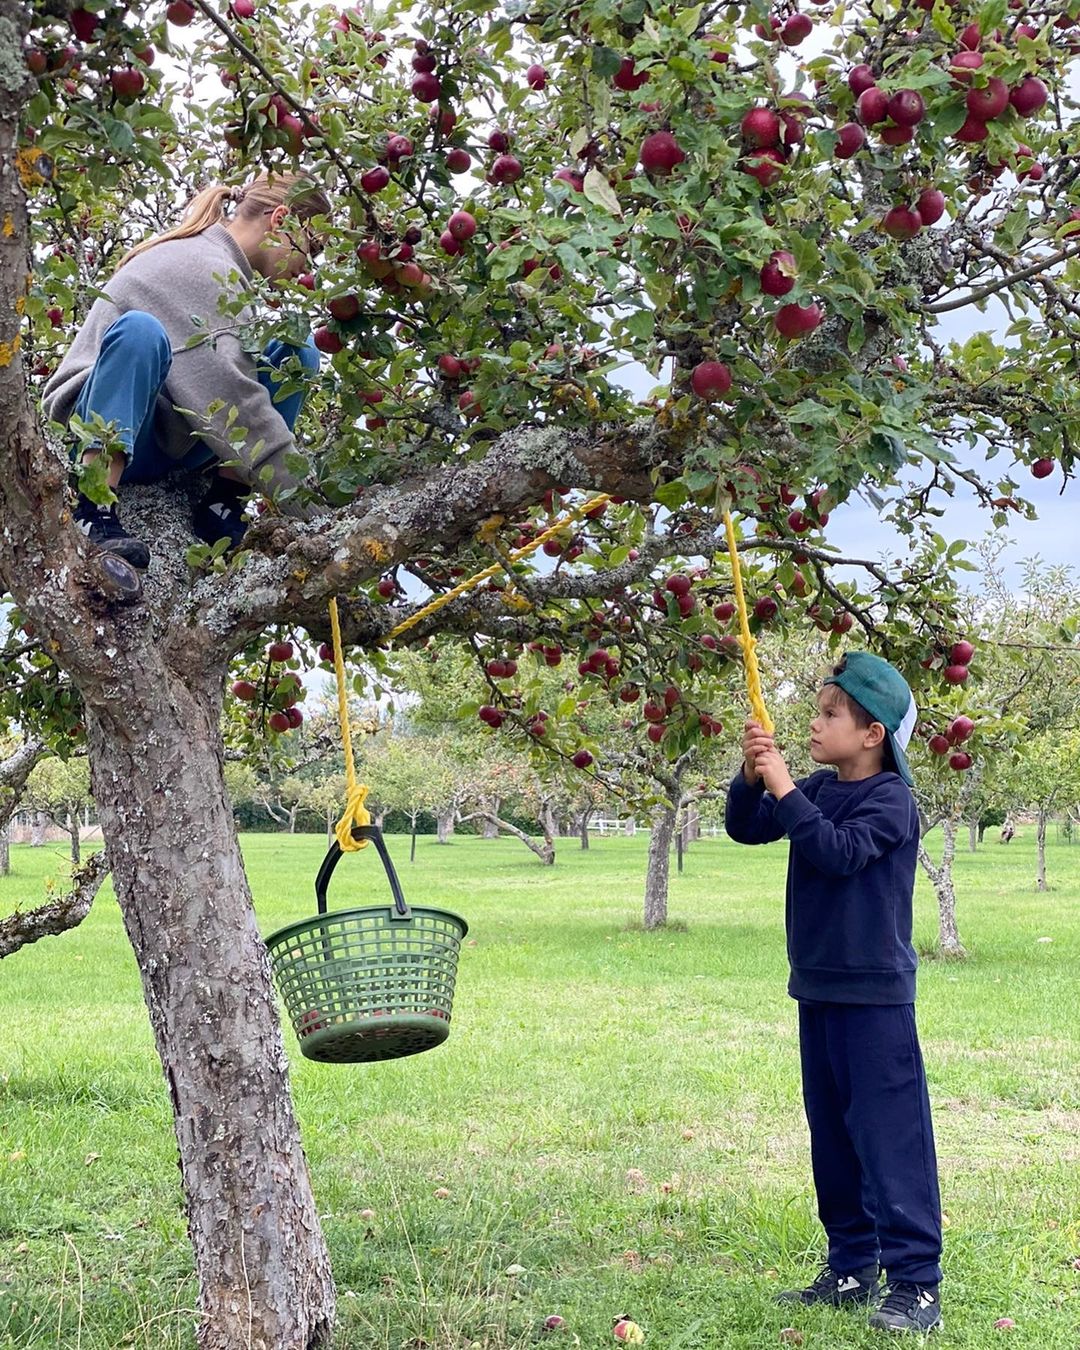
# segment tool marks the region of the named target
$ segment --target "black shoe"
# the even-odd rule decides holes
[[[884,1297],[869,1318],[869,1325],[876,1329],[924,1334],[943,1328],[937,1287],[904,1282],[891,1282]]]
[[[72,518],[94,546],[101,550],[114,553],[126,560],[133,567],[144,570],[150,562],[150,550],[145,542],[129,534],[118,519],[115,505],[108,507],[97,505],[80,492]]]
[[[243,515],[250,489],[241,483],[223,485],[221,481],[214,483],[196,507],[193,516],[193,528],[196,535],[205,542],[212,545],[223,539],[229,539],[229,550],[239,546],[248,528],[248,522]]]
[[[879,1269],[876,1264],[854,1273],[843,1273],[835,1271],[827,1263],[808,1287],[796,1290],[786,1290],[777,1295],[777,1303],[797,1302],[807,1306],[821,1304],[837,1307],[850,1304],[866,1304],[875,1300],[881,1292],[879,1281]]]

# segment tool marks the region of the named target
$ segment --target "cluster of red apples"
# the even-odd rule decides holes
[[[231,691],[239,701],[253,705],[248,719],[253,723],[261,716],[266,716],[266,726],[275,734],[283,734],[300,727],[304,721],[302,712],[297,705],[304,695],[302,679],[294,669],[288,669],[280,673],[270,673],[277,667],[293,660],[295,653],[294,644],[287,640],[277,640],[269,644],[266,653],[267,671],[261,687],[249,679],[239,679],[232,684]],[[324,647],[320,655],[329,650]]]

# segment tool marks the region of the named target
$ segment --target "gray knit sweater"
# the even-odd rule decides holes
[[[172,345],[172,365],[155,413],[155,432],[164,454],[181,459],[200,436],[222,460],[239,461],[249,481],[263,483],[258,472],[267,464],[274,471],[267,490],[273,493],[296,482],[284,463],[285,457],[297,449],[291,433],[258,378],[254,358],[243,349],[237,330],[255,317],[250,304],[234,317],[223,315],[218,308],[221,295],[240,296],[254,274],[245,255],[223,225],[217,223],[196,236],[161,243],[139,255],[115,273],[103,289],[107,298],[97,299],[60,364],[43,389],[43,405],[48,418],[65,424],[73,412],[80,391],[94,364],[105,332],[120,315],[133,309],[149,313],[161,322]],[[239,448],[226,438],[226,418],[233,406],[238,410],[232,426],[247,428],[246,442]],[[214,340],[186,348],[187,341],[198,332],[214,333]],[[214,400],[225,405],[209,420],[205,414]],[[203,322],[201,328],[192,321],[195,315]]]

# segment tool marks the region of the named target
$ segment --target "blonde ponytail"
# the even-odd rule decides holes
[[[304,175],[293,172],[273,173],[264,172],[259,174],[246,188],[212,185],[202,190],[189,202],[179,225],[141,242],[126,253],[118,265],[117,270],[141,253],[163,242],[192,237],[225,220],[225,207],[227,202],[235,203],[240,219],[260,216],[280,205],[288,205],[302,219],[310,219],[318,215],[328,216],[332,209],[329,199],[320,187]]]

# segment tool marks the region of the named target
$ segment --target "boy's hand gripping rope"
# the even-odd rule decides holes
[[[774,725],[764,705],[756,653],[756,639],[750,632],[748,614],[742,581],[741,568],[732,518],[729,510],[724,510],[724,521],[731,566],[744,660],[745,676],[749,701],[754,718],[766,733],[772,734]]]

